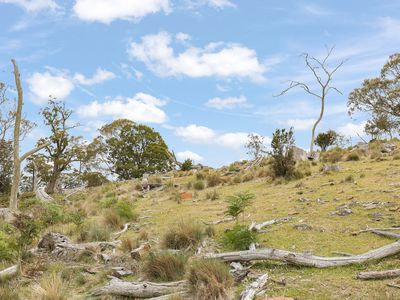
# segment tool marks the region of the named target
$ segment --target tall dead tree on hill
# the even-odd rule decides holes
[[[311,73],[315,80],[318,87],[318,91],[314,91],[311,87],[311,85],[303,82],[291,80],[288,88],[282,91],[278,96],[282,96],[292,89],[298,87],[304,90],[308,94],[317,98],[321,100],[321,107],[319,116],[312,128],[312,134],[310,146],[310,157],[314,156],[313,155],[313,151],[315,136],[315,132],[318,125],[321,121],[324,115],[325,107],[325,102],[326,98],[332,89],[342,95],[342,92],[332,85],[333,77],[337,70],[342,67],[345,62],[346,61],[342,61],[333,67],[328,66],[328,61],[335,47],[331,47],[327,52],[326,56],[321,60],[312,56],[307,53],[303,54],[304,59],[306,67],[311,71]]]
[[[18,66],[15,60],[13,58],[11,61],[13,65],[15,81],[18,94],[17,103],[15,114],[14,132],[13,141],[13,169],[12,184],[10,198],[10,202],[9,206],[10,210],[16,211],[18,207],[18,192],[21,174],[21,163],[27,158],[31,155],[39,151],[45,147],[49,145],[49,143],[44,143],[20,156],[20,148],[21,126],[22,115],[23,99],[23,93]]]

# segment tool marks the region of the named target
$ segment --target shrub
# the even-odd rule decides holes
[[[0,261],[8,261],[16,258],[17,257],[19,248],[16,239],[12,236],[0,230]]]
[[[241,225],[236,224],[232,230],[224,233],[223,237],[222,242],[225,248],[229,250],[248,250],[251,244],[256,243],[258,239],[258,235],[256,231],[249,230],[247,226]]]
[[[17,239],[18,246],[22,250],[27,246],[31,244],[35,238],[39,236],[40,230],[40,222],[26,215],[21,214],[14,220],[13,224],[19,231],[19,235]]]
[[[103,220],[105,225],[106,225],[112,228],[119,228],[123,225],[123,221],[119,214],[117,214],[114,210],[110,209],[109,209],[105,211],[104,210]]]
[[[290,128],[289,132],[284,129],[277,129],[273,135],[271,146],[272,150],[271,152],[271,156],[273,159],[272,164],[272,168],[276,177],[285,177],[290,178],[293,174],[295,169],[294,150],[293,151],[294,143],[294,135],[293,128]]]
[[[70,222],[74,223],[77,226],[81,226],[84,222],[84,221],[87,216],[86,212],[84,210],[80,209],[77,210],[72,212],[67,216],[67,221]]]
[[[115,208],[116,213],[124,220],[129,221],[137,219],[137,214],[136,216],[132,208],[132,207],[128,202],[119,200],[121,201],[119,201],[116,203]]]
[[[147,279],[153,281],[165,282],[181,280],[184,276],[185,272],[185,266],[187,262],[188,258],[186,255],[179,254],[175,254],[160,252],[162,253],[151,253],[147,258],[143,266],[142,271]]]
[[[237,220],[240,214],[243,214],[245,209],[246,208],[251,205],[252,199],[254,199],[255,195],[249,192],[239,192],[234,195],[228,196],[226,200],[227,204],[228,204],[226,214],[231,216],[235,218]]]
[[[336,148],[326,152],[321,153],[321,161],[325,163],[336,163],[342,160],[342,158],[345,152],[344,150],[338,147],[336,147]]]
[[[82,180],[86,183],[88,187],[96,187],[104,184],[110,181],[102,174],[98,172],[87,172],[82,175]]]
[[[221,179],[219,174],[216,172],[212,174],[211,174],[206,177],[207,185],[209,187],[214,187],[220,184],[221,183]]]
[[[349,175],[344,178],[344,182],[351,183],[353,183],[355,180],[353,175]]]
[[[139,247],[137,240],[131,239],[133,238],[126,237],[122,237],[121,239],[121,243],[120,247],[123,252],[130,252],[138,247]]]
[[[190,159],[186,159],[182,164],[180,169],[182,170],[180,171],[187,171],[191,170],[193,165],[193,161]]]
[[[199,180],[204,180],[205,178],[205,176],[203,172],[197,172],[196,175],[196,179]]]
[[[205,187],[204,181],[200,180],[197,180],[193,185],[194,189],[197,190],[203,190]]]
[[[233,178],[233,182],[236,184],[242,183],[242,179],[243,180],[241,175],[237,175]]]
[[[202,240],[204,235],[203,231],[200,225],[196,223],[190,222],[182,222],[171,228],[164,234],[162,242],[162,246],[167,249],[175,249],[179,250],[196,247]]]
[[[46,203],[44,211],[41,217],[42,222],[43,220],[44,225],[53,225],[57,223],[62,222],[64,219],[64,215],[63,208],[60,206],[54,203]]]
[[[205,234],[209,237],[211,237],[215,236],[215,230],[214,226],[210,225],[208,225],[205,230]]]
[[[219,195],[217,191],[218,190],[212,190],[214,191],[207,192],[206,195],[206,199],[209,200],[214,200],[212,201],[219,199]]]
[[[188,281],[195,296],[195,299],[205,299],[209,300],[216,299],[231,299],[230,290],[233,284],[233,281],[228,268],[224,263],[214,260],[198,260],[193,263],[188,273]]]
[[[105,241],[109,240],[111,235],[111,231],[109,227],[107,226],[99,226],[99,224],[90,222],[92,223],[84,224],[84,225],[80,230],[78,240],[81,242],[90,242],[101,241]]]
[[[333,145],[337,143],[341,138],[341,136],[336,132],[332,130],[329,130],[325,133],[319,133],[316,138],[314,143],[321,148],[321,151],[324,152],[326,151],[328,147]]]
[[[307,176],[311,176],[311,169],[310,162],[306,161],[299,161],[296,167],[296,169],[293,175],[293,178],[297,179],[301,179]]]
[[[359,161],[360,159],[360,155],[356,152],[352,152],[348,154],[346,160],[349,161]]]

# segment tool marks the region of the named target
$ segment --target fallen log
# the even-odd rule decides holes
[[[146,242],[137,248],[132,250],[130,253],[131,257],[135,260],[140,260],[143,254],[143,253],[148,252],[151,248],[151,247],[150,243]]]
[[[19,271],[19,267],[18,265],[14,265],[1,271],[0,272],[0,282],[1,282],[17,275]]]
[[[343,257],[321,257],[303,253],[298,253],[284,250],[274,249],[254,250],[209,254],[204,257],[209,258],[219,259],[225,262],[242,261],[252,261],[269,260],[282,261],[290,264],[320,268],[340,266],[355,264],[359,264],[367,261],[380,259],[400,253],[400,241],[396,241],[396,242],[362,254]]]
[[[400,234],[395,233],[391,232],[384,231],[378,230],[370,230],[370,232],[378,235],[392,238],[399,239],[400,239]]]
[[[277,223],[286,222],[292,219],[292,217],[285,217],[276,219],[268,221],[267,221],[257,224],[256,222],[252,222],[250,226],[249,225],[249,230],[258,231],[259,231],[265,227],[270,226]]]
[[[124,226],[122,230],[115,233],[112,234],[118,236],[119,236],[124,233],[131,227],[131,223],[127,223],[125,224],[124,225]]]
[[[229,222],[234,220],[234,218],[232,217],[228,217],[226,218],[225,218],[221,220],[214,221],[208,222],[202,222],[206,225],[218,225],[220,224]]]
[[[253,300],[256,296],[259,293],[263,290],[268,280],[268,274],[264,274],[260,276],[243,290],[238,299],[239,300]]]
[[[124,282],[117,278],[113,278],[108,284],[93,291],[91,294],[93,296],[112,295],[110,296],[122,296],[136,298],[151,298],[163,296],[172,294],[180,292],[188,292],[188,284],[186,280],[181,281],[164,283],[142,282]]]
[[[235,262],[233,262],[229,265],[233,268],[229,271],[236,282],[240,282],[247,276],[250,271],[250,267],[243,267],[241,263]]]
[[[400,269],[394,269],[392,270],[380,271],[376,271],[362,272],[358,273],[356,277],[358,279],[364,280],[375,279],[382,279],[398,277],[400,276]]]
[[[356,231],[357,232],[352,232],[352,235],[357,235],[361,233],[370,232],[373,230],[376,231],[376,230],[381,231],[387,231],[396,230],[400,230],[400,227],[391,227],[387,228],[370,228],[362,230]]]
[[[148,298],[148,300],[164,300],[179,299],[191,299],[190,297],[190,293],[185,291],[181,291],[183,292],[172,293],[174,294],[169,294],[157,297],[152,298]]]

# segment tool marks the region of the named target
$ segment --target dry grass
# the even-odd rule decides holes
[[[210,260],[200,260],[193,263],[188,273],[188,280],[191,286],[192,291],[196,299],[208,300],[219,299],[231,299],[231,290],[233,283],[228,267],[220,261]]]
[[[161,282],[165,282],[181,280],[184,276],[185,272],[185,266],[187,262],[188,256],[181,254],[173,254],[166,252],[162,252],[160,253],[151,253],[147,258],[142,267],[142,272],[148,280]]]
[[[176,249],[178,250],[193,249],[200,243],[204,236],[203,228],[198,224],[193,222],[187,221],[182,221],[175,226],[169,229],[164,235],[162,241],[162,246],[166,249]]]
[[[69,287],[69,283],[63,280],[60,273],[52,272],[52,273],[44,275],[40,281],[40,283],[33,288],[33,294],[37,299],[44,300],[66,300],[73,299]]]

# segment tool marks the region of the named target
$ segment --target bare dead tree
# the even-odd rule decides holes
[[[301,88],[308,94],[321,100],[321,107],[320,114],[318,118],[314,124],[312,130],[312,134],[310,146],[310,157],[312,157],[315,137],[315,132],[318,125],[321,121],[323,117],[325,109],[325,101],[327,96],[331,90],[333,90],[342,95],[342,92],[332,85],[331,85],[334,75],[338,69],[342,67],[345,62],[346,61],[342,61],[334,67],[330,67],[328,64],[328,60],[330,57],[335,47],[332,47],[327,50],[326,56],[321,60],[312,56],[305,52],[303,55],[306,67],[311,71],[312,75],[315,79],[319,89],[318,91],[314,91],[309,84],[303,82],[295,81],[290,81],[289,87],[284,90],[277,96],[281,96],[285,94],[289,91],[295,88]]]
[[[13,58],[11,61],[13,65],[15,81],[18,94],[17,105],[15,115],[14,131],[13,144],[13,175],[11,191],[10,198],[10,210],[16,211],[18,207],[18,199],[17,197],[21,174],[21,162],[22,162],[31,155],[49,145],[49,143],[44,143],[20,156],[20,148],[21,126],[22,115],[23,99],[23,92],[20,79],[20,75],[17,63]]]

